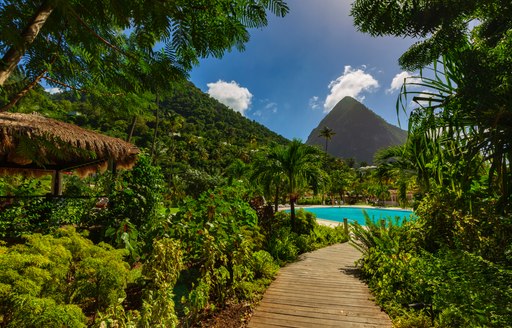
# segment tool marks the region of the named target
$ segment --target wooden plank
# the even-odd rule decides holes
[[[266,315],[273,314],[277,314],[290,315],[304,317],[313,319],[325,319],[339,321],[342,315],[345,322],[351,321],[350,322],[368,323],[375,324],[384,324],[388,323],[385,318],[373,316],[372,313],[365,316],[351,312],[346,312],[342,310],[337,311],[335,310],[330,313],[326,313],[329,311],[304,311],[295,307],[272,307],[267,305],[263,305],[258,308],[258,311],[264,312]]]
[[[349,305],[324,307],[326,306],[313,306],[303,305],[289,304],[271,303],[267,302],[266,304],[260,304],[259,309],[266,308],[285,309],[289,309],[292,311],[301,311],[305,313],[311,312],[315,313],[338,314],[347,316],[351,316],[370,317],[375,315],[375,312],[373,308],[365,312],[365,308]],[[386,318],[386,314],[383,311],[377,318]]]
[[[372,301],[373,297],[366,286],[355,274],[355,261],[360,257],[360,253],[346,243],[332,246],[306,254],[301,255],[301,260],[282,268],[275,281],[271,284],[249,322],[248,328],[273,327],[311,327],[380,328],[391,328],[391,322],[388,316]]]
[[[345,299],[331,300],[327,299],[314,301],[305,299],[299,300],[288,297],[271,296],[270,298],[262,300],[261,304],[264,304],[264,302],[286,304],[295,305],[299,306],[302,304],[312,307],[340,306],[349,306],[361,308],[371,310],[376,313],[382,311],[377,307],[369,301],[367,302],[357,302],[353,300],[349,299]]]
[[[392,325],[373,324],[352,322],[343,322],[331,320],[325,320],[311,321],[309,322],[300,320],[300,318],[296,317],[281,316],[265,317],[260,316],[252,318],[248,326],[252,328],[269,327],[272,325],[278,325],[279,327],[296,328],[388,328]]]

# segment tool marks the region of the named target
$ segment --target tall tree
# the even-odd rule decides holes
[[[270,154],[278,152],[280,148],[277,144],[273,143],[265,152],[257,155],[254,159],[252,166],[251,180],[262,186],[265,197],[269,196],[273,197],[274,207],[274,212],[278,212],[278,208],[280,195],[284,187],[284,180],[285,182],[284,174],[280,168],[272,162],[267,159],[277,157],[277,154]]]
[[[295,207],[295,203],[299,197],[301,189],[306,186],[310,186],[314,184],[314,179],[321,179],[321,171],[319,167],[319,161],[316,155],[315,149],[302,143],[299,139],[295,139],[285,146],[276,146],[266,154],[266,160],[264,166],[271,168],[271,174],[266,175],[275,177],[279,180],[282,180],[284,186],[286,187],[290,203],[290,209],[292,229],[296,229]],[[263,171],[260,167],[255,170]]]
[[[144,87],[139,75],[149,75],[161,84],[172,79],[180,72],[185,72],[198,62],[199,58],[211,56],[221,57],[225,51],[234,48],[242,51],[249,38],[248,28],[266,27],[268,11],[279,16],[284,16],[289,10],[284,0],[257,0],[253,1],[235,0],[206,1],[172,0],[157,1],[147,0],[92,0],[88,1],[54,0],[35,1],[27,0],[4,0],[0,4],[0,87],[4,85],[16,67],[21,66],[28,76],[27,85],[45,78],[50,85],[71,87],[80,90],[96,89],[100,86],[111,92],[138,90]]]
[[[336,133],[330,128],[326,126],[325,126],[320,130],[319,137],[325,138],[325,152],[327,152],[328,144],[328,143]]]

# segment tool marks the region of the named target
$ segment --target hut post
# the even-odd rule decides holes
[[[55,170],[53,174],[52,175],[52,195],[55,196],[61,196],[62,194],[62,172],[59,170]]]
[[[116,160],[110,159],[108,161],[108,169],[111,173],[112,174],[110,182],[107,187],[107,194],[109,194],[113,191],[115,187],[115,183],[117,176],[117,165],[115,161]]]
[[[110,164],[111,168],[112,175],[114,179],[117,175],[117,165],[115,161],[113,160],[111,160],[109,164]]]

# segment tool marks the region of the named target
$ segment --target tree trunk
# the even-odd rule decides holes
[[[274,211],[276,214],[279,208],[279,186],[276,186],[276,192],[274,200]]]
[[[341,204],[343,203],[344,205],[344,191],[342,190],[339,191],[340,199],[340,204]]]
[[[151,158],[154,165],[155,160],[156,144],[158,136],[159,120],[159,99],[158,94],[157,92],[156,99],[156,114],[155,112],[156,119],[155,128],[154,132],[152,145],[151,150]]]
[[[19,44],[12,45],[0,61],[0,86],[3,86],[8,78],[12,73],[20,61],[27,48],[31,45],[39,33],[41,29],[54,9],[50,2],[51,1],[44,1],[39,8],[28,24],[21,33],[21,39]]]
[[[293,195],[291,198],[290,196],[290,218],[292,231],[296,232],[296,223],[295,210],[295,206],[294,202],[295,202]]]
[[[127,140],[127,142],[131,142],[136,124],[137,120],[137,115],[134,115],[133,118],[131,126]]]
[[[35,78],[32,82],[27,85],[19,92],[13,97],[10,99],[9,103],[4,106],[0,108],[0,112],[4,112],[8,111],[16,105],[29,91],[33,89],[42,78],[47,71],[48,70],[44,70],[40,75]]]

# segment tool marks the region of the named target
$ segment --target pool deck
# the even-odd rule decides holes
[[[391,328],[392,324],[388,316],[375,304],[368,288],[357,276],[357,271],[353,263],[360,257],[360,252],[346,243],[331,246],[302,255],[299,261],[288,265],[281,269],[276,279],[267,290],[262,300],[256,308],[248,324],[248,328],[279,327],[299,327],[306,328],[335,327],[358,328]]]

